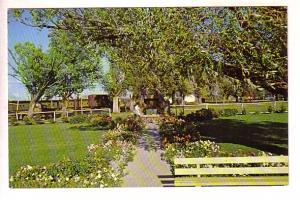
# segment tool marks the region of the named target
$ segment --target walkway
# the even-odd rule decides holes
[[[139,143],[136,154],[133,161],[128,164],[127,169],[128,175],[124,177],[123,187],[168,187],[173,186],[173,178],[170,169],[169,164],[162,160],[161,159],[161,154],[162,152],[160,142],[160,136],[157,130],[157,125],[153,123],[148,123],[148,129],[144,132],[143,136],[139,139]]]

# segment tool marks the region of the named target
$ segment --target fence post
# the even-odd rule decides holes
[[[208,103],[206,103],[206,109],[208,109]]]
[[[69,116],[68,115],[68,111],[66,111],[66,113],[67,119]]]
[[[18,113],[19,109],[19,99],[17,102],[17,106],[16,110]]]
[[[16,111],[16,120],[18,120],[18,113]]]
[[[92,109],[90,109],[90,114],[92,114]]]
[[[55,123],[56,119],[55,110],[53,113],[53,119]]]

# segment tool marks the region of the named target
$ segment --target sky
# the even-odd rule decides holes
[[[16,21],[12,16],[8,15],[8,48],[13,50],[15,44],[19,42],[26,42],[26,41],[34,43],[37,46],[41,46],[44,51],[46,51],[48,47],[49,41],[48,35],[50,30],[46,29],[41,29],[24,25],[21,23]],[[8,100],[29,100],[30,96],[23,84],[13,77],[9,75],[8,78]],[[87,89],[83,91],[82,96],[85,96],[89,94],[96,94],[104,92],[100,85],[98,85],[92,89]],[[8,73],[11,74],[12,70],[10,66],[8,66]],[[104,63],[104,68],[108,68],[107,63]],[[10,57],[8,62],[12,63],[12,59]]]

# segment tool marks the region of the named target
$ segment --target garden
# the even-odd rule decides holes
[[[10,175],[10,187],[97,187],[107,187],[120,186],[122,179],[125,174],[124,169],[127,163],[133,159],[136,142],[144,125],[141,120],[131,117],[124,118],[118,117],[114,119],[106,115],[76,115],[67,120],[58,123],[50,122],[41,124],[37,124],[34,119],[27,118],[22,124],[16,123],[9,127],[9,139]]]
[[[9,9],[8,13],[9,31],[8,69],[9,77],[9,111],[8,115],[9,127],[9,184],[11,188],[54,188],[162,186],[170,180],[160,180],[164,177],[174,178],[174,160],[182,158],[244,157],[273,156],[288,155],[288,103],[287,8],[282,6],[274,7],[205,7],[101,8]],[[32,35],[43,35],[42,42],[31,38],[23,31],[24,27],[30,29]],[[23,43],[18,41],[19,37],[24,37]],[[21,93],[17,97],[15,91]],[[265,164],[257,164],[259,168]]]
[[[76,115],[60,122],[46,122],[38,125],[32,118],[30,124],[26,121],[13,124],[9,127],[10,187],[110,187],[121,186],[124,178],[128,173],[126,169],[128,163],[133,161],[141,138],[153,146],[153,139],[146,131],[149,122],[145,123],[141,118],[124,113],[119,115],[115,114],[112,116],[95,114],[91,115]],[[288,155],[288,117],[286,112],[281,109],[268,114],[257,113],[253,114],[246,113],[240,114],[234,109],[227,108],[223,110],[202,109],[186,114],[187,115],[175,116],[167,115],[163,116],[156,122],[162,151],[161,160],[165,160],[170,166],[171,173],[173,173],[174,158],[205,157],[227,157]],[[154,148],[150,148],[146,151],[158,151]]]

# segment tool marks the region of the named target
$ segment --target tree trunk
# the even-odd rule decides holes
[[[172,93],[171,100],[172,98],[172,105],[175,105],[175,100],[176,102],[175,98],[175,94],[176,94],[174,90]]]
[[[27,113],[28,117],[32,117],[34,113],[34,111],[36,104],[40,99],[44,93],[45,89],[40,90],[37,94],[33,95],[31,95],[31,100],[29,104],[29,108]]]
[[[29,104],[28,114],[27,112],[28,117],[30,117],[30,119],[33,115],[35,106],[36,106],[37,101],[36,101],[32,99]]]
[[[120,113],[119,104],[119,97],[115,96],[117,97],[113,97],[113,113]]]
[[[236,103],[240,102],[239,101],[239,96],[236,95],[235,97],[236,99]]]
[[[65,116],[66,116],[68,104],[68,98],[63,97],[62,102],[62,109],[61,110],[63,111],[62,115]]]

